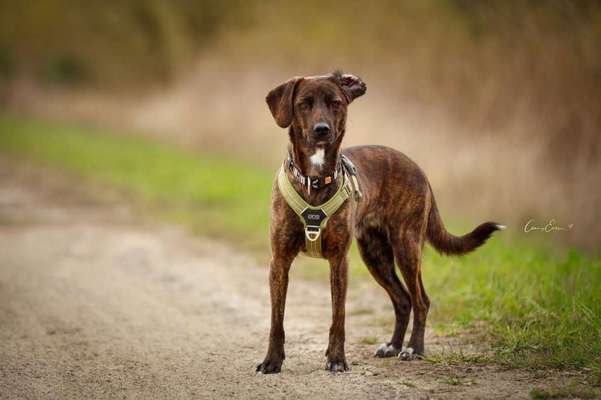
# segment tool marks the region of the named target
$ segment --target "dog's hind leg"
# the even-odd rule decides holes
[[[376,357],[389,357],[396,356],[400,353],[408,323],[411,310],[411,303],[409,295],[396,274],[394,264],[393,250],[389,243],[386,234],[373,228],[368,231],[362,233],[358,238],[358,242],[360,253],[368,269],[374,278],[387,292],[392,302],[395,314],[395,328],[390,342],[382,344],[377,350],[375,354]]]
[[[411,228],[403,231],[395,236],[396,238],[393,246],[394,254],[410,294],[413,310],[413,324],[412,331],[408,346],[398,356],[403,359],[408,360],[424,354],[424,340],[426,320],[430,304],[429,299],[424,289],[421,274],[421,260],[423,244],[423,235],[419,229],[412,230]]]

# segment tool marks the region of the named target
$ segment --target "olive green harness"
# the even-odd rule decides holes
[[[323,258],[322,251],[322,231],[325,227],[329,219],[345,202],[350,196],[354,191],[357,198],[361,198],[355,175],[351,176],[347,170],[343,168],[343,180],[336,193],[329,200],[322,204],[317,206],[312,206],[304,200],[294,188],[287,175],[284,167],[281,167],[278,176],[278,187],[286,202],[299,217],[304,226],[306,253],[309,256],[317,258]]]

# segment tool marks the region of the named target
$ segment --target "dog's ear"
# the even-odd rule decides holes
[[[358,77],[354,75],[348,74],[341,74],[338,79],[339,84],[347,98],[349,104],[356,98],[361,96],[366,93],[366,84]]]
[[[266,98],[266,101],[273,116],[278,126],[284,128],[288,127],[292,123],[294,94],[299,82],[304,78],[300,77],[294,77],[272,89],[268,94]]]

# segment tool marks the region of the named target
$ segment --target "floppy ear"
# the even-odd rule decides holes
[[[356,98],[362,96],[366,91],[366,84],[358,77],[354,75],[348,74],[342,74],[339,79],[340,86],[343,90],[347,99],[349,104]]]
[[[291,124],[293,115],[293,99],[295,90],[298,84],[303,78],[301,77],[294,77],[271,90],[266,97],[266,101],[273,116],[279,127],[286,128]]]

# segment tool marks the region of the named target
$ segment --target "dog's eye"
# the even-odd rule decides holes
[[[306,110],[310,109],[313,105],[313,100],[309,98],[307,99],[305,99],[300,102],[299,105],[301,109],[306,109]]]
[[[342,106],[342,102],[339,100],[333,100],[330,102],[330,106],[335,107],[335,108],[338,107]]]

